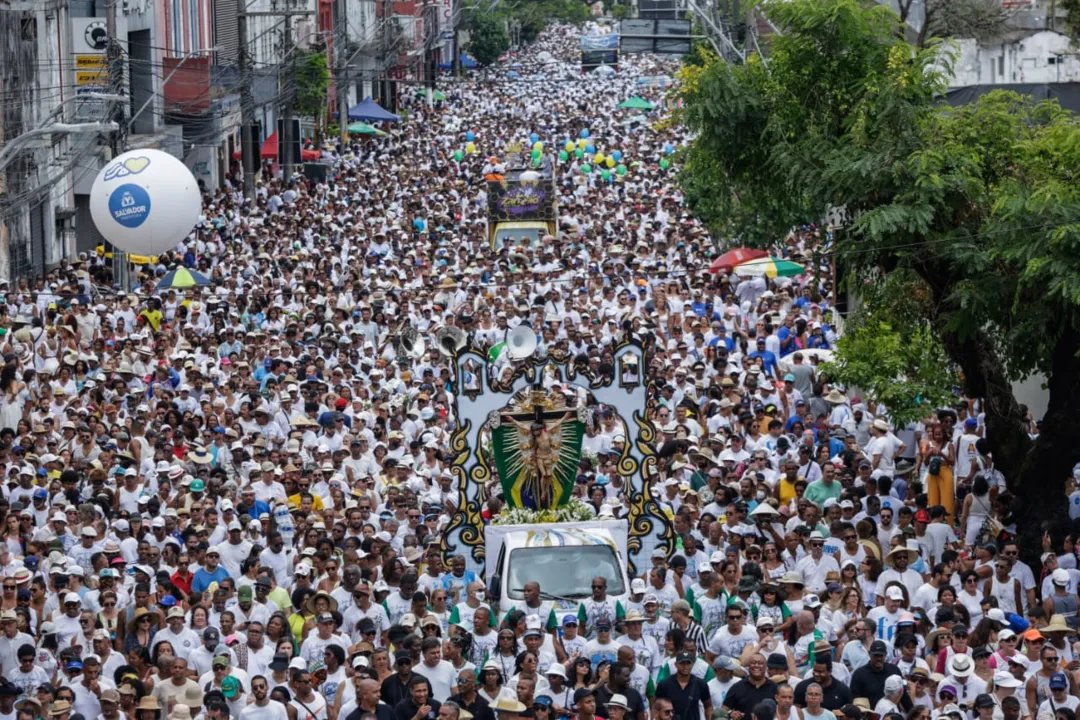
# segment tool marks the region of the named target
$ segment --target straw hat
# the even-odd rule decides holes
[[[831,404],[843,404],[847,402],[847,397],[834,388],[824,397],[825,401]]]
[[[907,556],[909,564],[915,562],[918,558],[918,552],[900,545],[889,552],[884,559],[884,564],[892,568],[896,557],[904,553]]]
[[[1060,632],[1068,634],[1075,634],[1076,630],[1068,625],[1062,614],[1053,614],[1048,625],[1040,629],[1041,633],[1045,635],[1051,633]]]
[[[526,711],[526,706],[522,703],[515,699],[506,697],[500,697],[494,702],[489,705],[490,709],[496,712],[519,713]]]

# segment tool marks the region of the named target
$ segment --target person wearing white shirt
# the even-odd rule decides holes
[[[422,660],[413,668],[413,672],[427,679],[432,689],[432,697],[441,703],[446,701],[454,692],[457,681],[458,672],[449,661],[442,659],[441,652],[441,641],[434,637],[424,638],[421,645]]]
[[[804,585],[813,592],[821,592],[825,587],[826,583],[825,578],[830,571],[839,574],[839,565],[834,556],[824,555],[824,538],[821,532],[815,530],[811,532],[808,542],[810,547],[810,553],[804,557],[796,564],[795,571],[801,575]]]
[[[907,589],[909,597],[913,597],[915,593],[923,583],[922,576],[917,572],[908,568],[909,563],[917,558],[917,552],[902,546],[898,546],[888,553],[884,562],[889,567],[880,574],[877,582],[875,593],[880,603],[884,603],[886,586],[892,582],[899,582]]]

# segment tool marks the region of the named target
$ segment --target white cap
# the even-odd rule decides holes
[[[236,530],[242,530],[242,527],[238,520],[234,520],[229,523],[228,528],[229,532]]]
[[[64,604],[74,603],[81,605],[81,599],[78,594],[73,592],[68,592],[64,597]]]
[[[91,526],[84,526],[80,532],[80,535],[93,538],[97,538],[97,531]]]
[[[1053,571],[1051,576],[1053,585],[1067,586],[1069,582],[1069,575],[1067,571],[1061,567]]]
[[[892,600],[902,601],[904,599],[904,595],[901,589],[894,585],[889,587],[886,591],[886,598]]]
[[[643,579],[639,578],[635,578],[631,583],[631,594],[645,594],[647,587]]]

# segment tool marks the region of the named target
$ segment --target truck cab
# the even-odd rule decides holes
[[[539,582],[543,600],[553,601],[560,611],[576,612],[579,603],[591,595],[591,580],[599,575],[607,579],[607,597],[626,602],[629,598],[630,580],[627,571],[627,548],[628,526],[626,520],[598,520],[582,522],[518,525],[491,525],[486,528],[485,547],[489,599],[497,606],[500,617],[524,599],[522,590],[526,582]]]
[[[538,246],[545,235],[555,235],[557,230],[557,205],[553,166],[549,157],[542,156],[538,165],[533,167],[518,153],[508,155],[507,168],[501,175],[489,177],[487,190],[488,204],[488,233],[491,250],[495,252],[532,249]]]

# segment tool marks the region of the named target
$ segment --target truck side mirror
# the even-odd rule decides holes
[[[495,573],[491,578],[488,596],[492,601],[496,602],[500,600],[501,592],[501,575]]]

